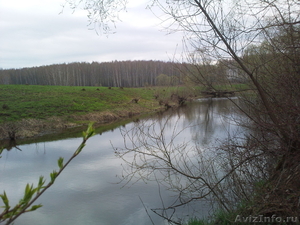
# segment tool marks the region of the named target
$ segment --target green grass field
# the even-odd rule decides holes
[[[110,90],[108,87],[90,87],[68,86],[52,86],[30,85],[0,85],[0,123],[10,121],[15,121],[28,118],[41,119],[46,119],[53,116],[64,117],[72,115],[83,115],[92,112],[101,112],[108,111],[113,113],[117,111],[123,111],[146,112],[163,106],[158,105],[159,100],[169,101],[170,97],[173,93],[183,96],[193,96],[202,90],[198,88],[178,87],[125,88],[112,87]],[[132,104],[132,99],[139,99],[138,104]]]
[[[154,98],[154,95],[159,95],[159,98],[166,98],[176,91],[183,89],[183,87],[162,88],[120,88],[114,87],[110,89],[105,87],[52,86],[30,85],[0,85],[0,123],[8,121],[15,121],[28,118],[43,119],[55,116],[59,116],[80,115],[92,112],[101,112],[108,111],[112,112],[125,110],[142,111],[150,111],[159,107],[158,100]],[[136,99],[139,99],[138,104],[132,104],[132,99]]]
[[[98,111],[114,110],[125,106],[134,98],[139,98],[141,104],[147,105],[153,95],[153,90],[147,89],[125,89],[115,88],[109,89],[106,87],[79,87],[57,86],[22,85],[0,85],[0,122],[19,120],[23,118],[33,118],[42,119],[54,116],[61,116],[73,114],[84,114],[89,112]]]

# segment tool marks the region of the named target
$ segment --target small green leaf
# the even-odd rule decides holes
[[[75,152],[75,155],[78,155],[82,150],[85,146],[86,145],[82,143]]]
[[[51,183],[55,183],[54,182],[56,178],[58,173],[54,170],[51,174],[50,172]]]
[[[43,187],[44,189],[44,186],[43,186],[45,183],[44,177],[42,176],[40,176],[37,188],[36,189],[36,190],[38,194]]]
[[[35,210],[42,207],[42,205],[40,204],[38,205],[33,205],[30,209],[30,211],[34,211]]]
[[[2,196],[1,194],[0,196],[5,206],[5,208],[7,211],[10,207],[9,204],[9,200],[8,199],[5,190]]]
[[[83,136],[84,140],[86,140],[95,134],[95,129],[94,131],[93,124],[95,123],[89,123],[87,130],[88,131],[83,132]]]
[[[29,194],[31,189],[29,184],[27,183],[26,187],[25,188],[25,195],[28,195]]]
[[[63,166],[63,164],[64,158],[60,157],[58,160],[58,165],[61,170]]]
[[[33,188],[33,185],[31,185],[27,184],[25,188],[25,191],[23,199],[20,200],[20,204],[24,205],[28,203],[31,199],[33,195],[37,192],[37,188]]]
[[[95,129],[94,131],[93,124],[95,123],[89,123],[87,131],[87,138],[89,138],[95,134]]]

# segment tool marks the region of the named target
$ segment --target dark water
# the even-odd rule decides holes
[[[57,179],[54,185],[37,200],[36,205],[41,203],[43,207],[34,212],[27,213],[16,220],[15,225],[30,225],[34,224],[53,225],[61,224],[70,225],[95,224],[108,225],[130,225],[134,224],[145,225],[162,225],[168,223],[153,213],[150,209],[172,204],[174,197],[173,193],[158,185],[155,181],[130,183],[124,187],[124,182],[120,182],[123,161],[115,156],[115,152],[112,146],[123,147],[124,141],[120,130],[127,130],[139,123],[131,122],[118,128],[98,134],[92,137],[78,157],[74,159],[62,174]],[[172,110],[147,120],[147,123],[166,127],[166,132],[172,133],[180,131],[180,135],[176,136],[176,142],[187,142],[205,147],[215,144],[237,131],[237,127],[232,118],[237,116],[230,101],[226,99],[203,99],[192,103],[178,110]],[[5,190],[13,206],[23,195],[24,189],[27,183],[37,183],[39,176],[43,175],[49,182],[49,173],[57,168],[57,161],[58,157],[64,157],[65,161],[70,157],[81,142],[81,138],[76,137],[53,141],[41,142],[30,144],[18,145],[19,149],[13,148],[8,151],[4,151],[0,160],[0,193]],[[197,212],[204,216],[210,213],[208,207],[204,204],[197,206]],[[177,214],[184,219],[190,214],[187,207]]]

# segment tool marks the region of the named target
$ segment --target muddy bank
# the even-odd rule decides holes
[[[125,118],[129,118],[141,114],[141,112],[119,112],[115,113],[109,112],[94,112],[83,115],[70,116],[66,118],[58,117],[53,117],[46,119],[32,119],[34,118],[27,119],[23,119],[19,121],[2,123],[0,127],[0,140],[8,139],[12,140],[36,137],[58,132],[71,128],[84,126],[91,122],[95,122],[96,125],[111,123]]]
[[[86,126],[89,122],[93,122],[97,125],[106,124],[112,123],[120,120],[133,117],[141,114],[148,113],[154,113],[165,109],[161,108],[153,110],[146,111],[134,112],[130,111],[108,112],[92,112],[87,114],[81,115],[73,115],[66,117],[53,117],[45,119],[32,119],[34,118],[27,119],[23,119],[19,121],[2,123],[0,126],[0,140],[13,140],[29,138],[36,137],[58,132],[65,130],[69,128],[82,127]]]

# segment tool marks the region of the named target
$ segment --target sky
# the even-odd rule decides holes
[[[55,64],[77,62],[108,62],[116,60],[120,61],[125,60],[154,60],[169,61],[175,58],[179,60],[181,54],[182,38],[182,32],[169,34],[163,27],[160,20],[154,16],[150,10],[146,8],[148,0],[131,0],[127,8],[127,12],[120,13],[121,22],[117,22],[114,30],[116,33],[108,35],[98,33],[88,25],[87,11],[78,9],[74,12],[67,6],[63,9],[64,0],[0,0],[0,68],[4,69],[30,67]]]

